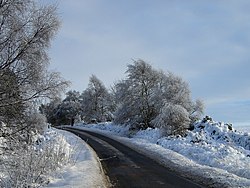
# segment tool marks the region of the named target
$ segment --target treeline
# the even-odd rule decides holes
[[[77,91],[69,91],[66,95],[65,99],[61,100],[60,99],[52,100],[51,102],[40,107],[41,112],[46,115],[48,122],[54,125],[69,124],[73,125],[76,120],[81,120],[87,123],[101,122],[106,121],[113,121],[118,124],[130,124],[132,129],[142,129],[160,127],[166,131],[166,134],[182,134],[191,126],[194,121],[198,120],[203,112],[203,105],[200,100],[192,101],[191,97],[191,93],[187,83],[180,77],[175,75],[171,72],[165,73],[163,71],[154,69],[151,65],[142,60],[138,60],[127,66],[126,74],[126,78],[121,80],[116,83],[108,90],[96,76],[92,75],[89,81],[88,87],[81,93]]]

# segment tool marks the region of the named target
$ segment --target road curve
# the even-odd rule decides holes
[[[93,132],[71,128],[64,129],[67,130],[75,134],[81,138],[89,144],[95,151],[100,159],[102,166],[112,185],[112,187],[123,188],[129,187],[130,188],[162,188],[160,187],[169,188],[197,188],[201,186],[175,174],[151,159],[122,144],[121,143],[110,138]]]

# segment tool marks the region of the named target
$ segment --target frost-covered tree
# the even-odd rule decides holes
[[[192,105],[189,117],[190,117],[192,123],[200,119],[204,112],[204,107],[205,109],[204,105],[203,101],[202,101],[199,99],[198,99],[193,103],[192,104]]]
[[[9,126],[18,124],[21,131],[23,128],[22,124],[25,110],[29,108],[29,104],[33,101],[45,97],[52,98],[58,94],[67,84],[60,76],[59,73],[48,71],[48,60],[47,51],[52,39],[57,31],[59,23],[55,7],[53,6],[39,6],[32,0],[4,0],[0,2],[0,83],[0,120],[4,122]]]
[[[157,105],[158,113],[157,111],[158,116],[152,121],[155,127],[161,127],[165,129],[167,134],[183,134],[193,123],[199,119],[203,112],[203,107],[204,107],[203,103],[199,100],[193,102],[191,98],[191,93],[187,83],[180,77],[175,75],[169,71],[167,74],[162,73],[161,78],[161,87],[157,88],[156,101],[162,101],[162,103],[155,103],[159,105]]]
[[[136,100],[132,94],[132,90],[133,90],[132,84],[130,84],[128,80],[122,80],[115,84],[115,85],[113,89],[116,108],[114,115],[114,122],[118,124],[129,124],[134,126],[135,127],[139,127],[142,121],[138,114],[140,114],[139,109],[139,108],[135,107],[139,105],[138,100]]]
[[[17,101],[21,101],[23,99],[20,95],[19,87],[18,86],[18,82],[15,75],[12,71],[6,70],[2,71],[0,71],[0,90],[0,120],[1,120],[7,123],[5,124],[9,124],[14,120],[19,118],[22,116],[22,112],[25,108],[24,104],[22,103],[18,103],[16,104]]]
[[[112,116],[111,110],[112,106],[111,100],[111,96],[106,88],[102,82],[94,75],[93,74],[90,78],[89,83],[87,89],[83,92],[81,96],[82,104],[82,114],[84,121],[88,122],[88,123],[92,121],[92,120],[96,120],[98,122],[104,121],[111,120]]]
[[[170,130],[171,134],[175,134],[174,128],[179,134],[183,130],[189,127],[190,123],[196,120],[202,112],[203,106],[200,101],[193,103],[191,99],[191,96],[188,84],[179,77],[170,72],[166,73],[154,69],[148,64],[142,60],[139,60],[128,66],[127,72],[127,78],[115,84],[114,89],[114,94],[116,102],[115,122],[123,124],[128,123],[136,128],[159,127],[159,122],[163,123],[160,127],[164,127]],[[184,113],[182,117],[180,111]],[[171,109],[171,113],[167,111]],[[176,109],[176,115],[174,112]]]
[[[178,134],[183,135],[188,128],[189,128],[190,120],[188,111],[182,106],[177,104],[165,103],[163,107],[161,109],[159,114],[158,115],[152,122],[155,126],[156,127],[162,128],[165,132],[165,134],[170,135],[176,135]]]
[[[187,82],[183,81],[183,80],[181,77],[177,76],[170,72],[168,74],[167,73],[163,82],[164,86],[164,88],[162,91],[162,98],[163,98],[169,102],[174,103],[172,104],[177,104],[182,106],[188,110],[191,108],[192,100],[191,102],[190,90],[188,86]]]
[[[156,101],[167,101],[167,103],[170,103],[175,105],[179,105],[185,108],[189,114],[189,117],[191,121],[191,123],[199,119],[203,112],[204,105],[203,105],[202,101],[198,100],[194,102],[192,101],[191,96],[191,92],[189,88],[188,83],[184,81],[181,77],[177,76],[170,72],[166,74],[162,72],[161,72],[159,76],[160,79],[159,79],[158,83],[155,88],[155,95],[153,99],[155,102],[155,106],[158,112],[156,113],[160,113],[161,108],[166,104],[162,102],[160,103]]]
[[[60,121],[59,117],[58,116],[58,112],[57,114],[59,106],[62,102],[62,99],[58,97],[54,99],[52,99],[49,103],[43,104],[41,104],[40,108],[39,106],[40,113],[45,115],[47,119],[47,122],[53,125],[58,125]]]
[[[81,114],[81,108],[80,97],[80,93],[77,91],[70,91],[66,93],[66,97],[57,108],[56,116],[57,120],[56,123],[57,125],[64,124],[69,124],[73,126],[76,118],[77,118],[77,116]]]
[[[45,118],[36,112],[41,99],[47,98],[51,99],[57,96],[69,84],[56,72],[52,72],[48,70],[49,60],[48,55],[48,49],[53,38],[59,27],[59,20],[54,6],[39,6],[35,0],[0,0],[0,139],[2,143],[0,149],[0,167],[1,171],[0,186],[8,188],[13,187],[39,187],[47,181],[43,178],[45,172],[51,170],[43,165],[50,164],[50,162],[45,160],[51,159],[54,162],[49,151],[42,161],[39,154],[34,148],[39,133],[43,133],[43,129],[46,125]]]
[[[118,123],[125,123],[123,122],[132,123],[136,127],[140,127],[145,128],[150,127],[150,123],[155,114],[155,111],[153,101],[151,100],[154,94],[154,88],[157,83],[158,77],[158,73],[148,64],[141,60],[137,60],[132,64],[128,65],[127,74],[127,79],[120,82],[115,85],[115,94],[118,105],[116,113],[116,117],[115,121]]]

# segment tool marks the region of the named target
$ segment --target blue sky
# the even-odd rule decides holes
[[[132,63],[132,59],[143,59],[157,69],[165,71],[170,71],[180,76],[189,83],[194,99],[199,98],[205,102],[206,113],[218,121],[231,122],[250,122],[250,46],[250,0],[137,0],[74,0],[68,1],[40,0],[44,3],[57,3],[60,17],[62,21],[61,29],[53,42],[50,50],[51,68],[62,73],[62,76],[72,82],[71,89],[82,91],[86,88],[91,74],[95,74],[108,87],[118,80],[125,77],[124,73],[128,64]]]

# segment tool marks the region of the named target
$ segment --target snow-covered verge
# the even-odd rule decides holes
[[[81,129],[86,129],[108,135],[110,137],[112,131],[113,138],[128,145],[136,150],[145,154],[184,176],[194,179],[198,182],[205,184],[211,187],[250,187],[250,133],[238,131],[232,128],[230,124],[226,124],[219,122],[208,121],[204,122],[200,121],[195,124],[193,131],[189,131],[185,137],[163,137],[160,129],[149,129],[140,131],[136,133],[131,133],[128,127],[121,126],[110,123],[87,125],[83,125],[79,124],[77,127]]]
[[[66,131],[55,129],[54,128],[54,132],[58,135],[62,136],[65,140],[72,151],[71,156],[71,163],[70,163],[64,167],[59,169],[54,173],[50,177],[50,183],[44,187],[49,188],[87,188],[91,187],[96,188],[104,188],[108,185],[99,161],[98,158],[92,148],[88,146],[85,142],[78,137],[73,134]]]
[[[25,150],[20,146],[13,152],[12,150],[8,149],[7,140],[0,136],[0,187],[4,188],[21,187],[29,187],[33,188],[40,187],[45,187],[49,188],[56,187],[65,188],[100,187],[107,187],[107,182],[98,159],[94,151],[83,141],[78,137],[73,134],[66,131],[50,128],[42,135],[34,135],[33,139],[35,140],[34,144],[29,146]]]
[[[16,137],[10,136],[6,137],[2,136],[0,143],[0,187],[6,188],[19,187],[21,188],[26,187],[31,187],[33,188],[40,187],[48,183],[48,176],[54,172],[57,169],[61,167],[70,162],[72,150],[69,145],[62,136],[58,134],[50,129],[43,134],[45,135],[35,134],[34,132],[30,132],[29,136],[32,141],[28,144],[20,138],[26,138],[25,135],[20,135],[20,137]],[[3,132],[7,127],[2,128]]]

